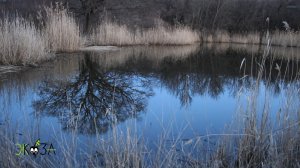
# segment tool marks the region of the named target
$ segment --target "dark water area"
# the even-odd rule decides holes
[[[208,134],[218,134],[226,132],[226,126],[241,122],[254,86],[259,86],[257,98],[258,100],[257,111],[261,112],[266,105],[269,109],[271,118],[275,121],[279,110],[285,107],[287,97],[292,97],[296,103],[299,98],[299,81],[297,77],[299,73],[297,57],[299,54],[298,49],[271,48],[271,52],[265,63],[265,70],[261,80],[257,82],[257,78],[264,49],[257,46],[221,45],[207,45],[203,46],[151,47],[126,47],[113,51],[86,52],[58,55],[57,59],[44,64],[40,67],[19,72],[2,74],[0,85],[0,99],[1,105],[0,128],[10,130],[11,134],[17,134],[15,141],[33,141],[39,138],[45,141],[59,143],[61,136],[71,137],[75,134],[80,143],[86,144],[93,143],[99,138],[110,136],[113,127],[118,129],[119,134],[125,133],[129,130],[137,134],[147,142],[155,142],[166,130],[170,133],[167,140],[180,135],[182,141]],[[290,110],[299,108],[297,103],[292,106],[289,106]]]

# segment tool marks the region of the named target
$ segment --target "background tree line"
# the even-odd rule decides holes
[[[287,21],[294,30],[298,30],[300,26],[300,2],[296,0],[59,0],[72,11],[86,30],[90,26],[99,22],[105,18],[123,24],[134,27],[135,26],[150,27],[157,23],[157,20],[162,20],[172,25],[187,25],[195,29],[202,30],[214,30],[219,29],[231,32],[263,31],[268,28],[271,30],[282,29],[282,21]],[[17,10],[21,15],[32,15],[39,6],[46,4],[48,5],[58,0],[0,0],[0,10],[4,11],[13,12]],[[268,16],[271,22],[267,26],[266,19]]]

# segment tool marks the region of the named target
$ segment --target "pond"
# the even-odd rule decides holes
[[[0,126],[15,135],[14,143],[29,142],[37,140],[52,142],[57,146],[63,139],[68,143],[76,139],[78,147],[75,151],[96,152],[93,146],[97,140],[106,138],[113,134],[135,134],[151,148],[156,148],[159,137],[164,136],[166,141],[172,141],[179,137],[179,141],[186,143],[195,137],[211,134],[222,134],[230,127],[232,132],[239,132],[240,127],[234,127],[243,121],[244,113],[252,93],[254,85],[258,86],[257,105],[258,112],[268,109],[272,120],[276,121],[278,111],[285,107],[286,99],[292,97],[295,102],[299,101],[298,90],[300,81],[296,80],[298,74],[298,49],[280,48],[273,47],[265,62],[265,71],[258,83],[257,80],[261,58],[265,51],[264,47],[227,44],[217,44],[213,45],[169,46],[150,46],[122,47],[114,50],[96,51],[86,51],[69,54],[58,54],[57,58],[44,64],[37,68],[30,68],[17,72],[2,73],[0,79],[0,99],[1,105]],[[62,147],[57,147],[57,154],[61,153]],[[291,109],[298,109],[298,104],[294,104]],[[297,88],[292,93],[290,93],[290,88]],[[212,136],[211,141],[215,141]]]

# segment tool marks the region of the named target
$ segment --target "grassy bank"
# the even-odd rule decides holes
[[[82,39],[79,28],[79,26],[76,22],[74,17],[66,8],[57,5],[56,7],[45,8],[47,20],[46,18],[45,28],[43,30],[44,35],[45,33],[46,40],[48,43],[48,47],[51,51],[58,52],[71,52],[76,51],[81,47]]]
[[[59,6],[48,8],[45,9],[46,16],[45,23],[41,22],[41,28],[37,28],[33,22],[19,17],[17,17],[11,20],[6,19],[0,22],[0,33],[2,41],[0,51],[0,63],[7,65],[24,65],[35,64],[53,57],[55,52],[69,52],[78,51],[83,46],[84,38],[80,32],[79,27],[74,18],[68,11],[68,10]],[[100,24],[90,36],[88,44],[97,45],[114,45],[118,46],[131,45],[180,45],[193,44],[200,41],[197,32],[196,32],[186,27],[167,28],[162,26],[158,26],[147,30],[138,29],[133,31],[123,25],[119,25],[114,23],[106,23],[104,24]]]
[[[24,19],[20,17],[16,17],[12,19],[5,18],[0,21],[0,64],[11,65],[34,65],[40,62],[52,58],[56,52],[69,52],[78,51],[83,45],[113,45],[117,46],[140,45],[188,45],[201,42],[208,43],[229,43],[252,44],[260,44],[267,45],[267,39],[258,32],[250,32],[242,34],[231,34],[226,31],[216,31],[212,34],[203,31],[199,32],[184,26],[164,26],[160,24],[151,28],[146,29],[138,28],[132,29],[125,25],[121,25],[116,23],[107,21],[101,23],[93,29],[91,33],[84,36],[80,33],[80,28],[73,15],[65,8],[57,3],[56,6],[47,7],[42,11],[42,15],[37,17],[39,21],[39,26],[36,26],[33,21]],[[290,31],[290,27],[287,31],[276,31],[271,33],[270,37],[270,41],[272,45],[287,47],[300,47],[300,37],[299,32]]]
[[[207,34],[202,32],[201,35],[203,42],[214,43],[229,43],[250,44],[258,44],[267,45],[267,39],[266,39],[264,34],[260,34],[259,32],[250,32],[246,33],[236,34],[235,33],[231,34],[226,31],[219,31],[221,30],[217,31],[212,34]],[[270,33],[270,37],[271,45],[275,46],[290,47],[300,47],[300,34],[299,32],[289,31],[275,31]]]
[[[77,25],[73,16],[65,9],[59,6],[53,7],[45,8],[46,13],[45,18],[45,23],[41,22],[39,28],[35,25],[33,21],[16,16],[15,18],[11,19],[6,18],[0,21],[0,64],[9,65],[34,65],[42,61],[48,60],[54,56],[53,52],[70,52],[75,51],[79,49],[81,45],[81,38],[79,30],[79,26]]]
[[[91,36],[91,40],[92,44],[97,45],[116,45],[120,46],[127,45],[180,45],[193,44],[200,41],[198,33],[187,27],[171,27],[167,28],[163,26],[157,26],[153,28],[144,30],[142,29],[131,30],[126,26],[111,22],[104,22],[99,25],[93,32]]]
[[[12,21],[6,19],[1,21],[0,22],[0,64],[10,64],[19,65],[34,64],[40,61],[47,60],[50,56],[47,47],[45,39],[42,33],[38,30],[36,28],[33,24],[21,18],[16,18]]]

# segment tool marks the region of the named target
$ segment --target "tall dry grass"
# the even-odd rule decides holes
[[[271,76],[271,73],[266,75],[266,65],[270,64],[271,67],[275,67],[274,59],[270,57],[271,47],[271,37],[268,32],[266,38],[266,46],[262,56],[259,58],[257,75],[256,79],[252,82],[249,94],[245,93],[243,88],[240,89],[239,96],[245,96],[247,102],[244,106],[239,104],[238,112],[236,117],[237,119],[228,132],[227,136],[223,142],[219,143],[216,153],[213,154],[213,165],[219,167],[299,167],[300,162],[299,155],[300,151],[299,118],[299,98],[297,92],[297,86],[293,85],[285,87],[284,91],[286,97],[282,100],[282,104],[276,113],[271,111],[271,105],[272,95],[265,93],[261,93],[265,96],[259,99],[260,85],[264,75]],[[300,77],[296,75],[293,81],[298,81]],[[276,119],[271,118],[272,114],[276,114]],[[260,103],[263,103],[262,109],[258,108]],[[246,66],[243,60],[241,67]],[[270,87],[268,85],[269,81],[267,79],[266,87]],[[245,73],[242,81],[247,75]],[[287,68],[285,73],[290,70]],[[284,76],[280,76],[280,78],[285,78]],[[278,71],[281,71],[279,66]],[[279,79],[278,82],[282,84]],[[267,59],[269,60],[267,64]]]
[[[230,34],[229,32],[220,30],[218,31],[217,31],[212,34],[208,34],[202,33],[202,38],[204,42],[213,43],[229,43],[250,44],[260,44],[267,45],[267,40],[265,36],[261,37],[259,32],[251,32],[244,34]],[[291,31],[277,31],[279,30],[270,33],[271,45],[275,46],[292,47],[300,47],[300,34],[299,32]]]
[[[90,37],[91,43],[95,45],[116,45],[120,46],[129,45],[177,45],[192,44],[196,43],[200,41],[200,35],[203,42],[214,43],[227,43],[250,44],[260,44],[267,45],[267,40],[265,36],[260,37],[262,34],[258,32],[252,32],[236,34],[230,34],[229,32],[221,30],[216,31],[212,34],[208,34],[205,32],[197,32],[187,27],[183,27],[167,28],[163,26],[159,25],[153,28],[147,29],[145,30],[141,29],[131,30],[125,25],[120,25],[116,23],[110,22],[104,22],[97,27],[93,32]],[[290,47],[300,47],[300,33],[293,31],[275,31],[270,33],[271,45],[277,46]]]
[[[45,8],[46,14],[45,24],[41,24],[43,27],[37,28],[32,21],[21,18],[17,16],[13,19],[9,19],[7,17],[0,21],[0,64],[19,65],[24,65],[35,64],[53,57],[53,54],[50,54],[50,52],[70,52],[78,50],[80,48],[82,40],[80,33],[79,27],[71,13],[66,9],[57,3],[56,6],[52,7]]]
[[[45,8],[46,14],[46,20],[45,27],[43,31],[45,35],[45,37],[48,43],[48,47],[53,51],[64,52],[70,52],[75,51],[79,49],[81,45],[81,36],[79,26],[76,22],[74,17],[67,9],[62,6],[58,4],[55,5],[57,6]]]
[[[202,33],[202,37],[204,42],[213,43],[231,43],[248,44],[260,44],[260,37],[258,32],[253,32],[245,34],[230,34],[229,32],[221,30],[219,30],[211,34],[206,34]]]
[[[104,22],[97,27],[93,32],[90,38],[92,43],[95,45],[116,45],[120,46],[127,45],[180,45],[191,44],[199,42],[199,37],[198,33],[194,31],[189,28],[185,27],[167,28],[162,26],[158,26],[147,30],[138,29],[134,31],[129,29],[126,25],[121,25],[111,22]]]
[[[46,60],[52,56],[48,52],[47,46],[42,32],[38,30],[32,22],[24,20],[23,18],[17,17],[13,20],[5,19],[0,22],[0,63],[5,64],[22,65],[35,64],[41,61]]]
[[[291,31],[275,31],[272,35],[272,44],[275,45],[287,47],[300,47],[300,34],[299,32]]]

